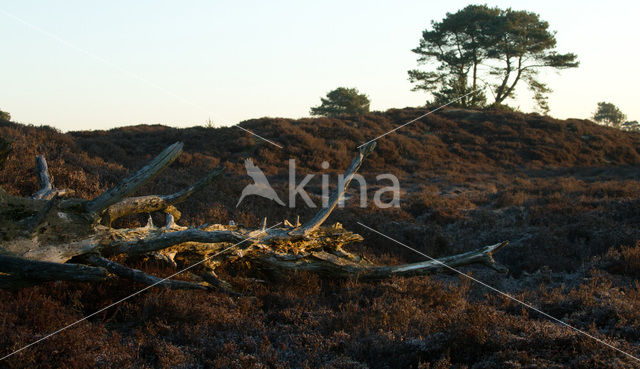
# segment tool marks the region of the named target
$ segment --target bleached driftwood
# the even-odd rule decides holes
[[[433,261],[393,266],[375,265],[344,250],[345,245],[362,241],[361,236],[344,229],[339,223],[327,227],[322,225],[337,205],[364,160],[374,149],[375,142],[362,146],[344,174],[345,181],[330,197],[329,204],[303,225],[296,219],[295,224],[285,220],[277,227],[267,228],[265,219],[260,228],[247,228],[232,222],[228,225],[212,225],[195,228],[180,227],[175,222],[181,215],[175,206],[221,174],[223,168],[217,168],[193,185],[172,195],[129,196],[162,172],[181,154],[183,144],[178,142],[170,146],[144,167],[94,199],[88,200],[61,197],[68,191],[55,189],[43,157],[38,157],[36,166],[40,189],[32,198],[14,197],[0,190],[0,222],[4,229],[0,230],[0,288],[18,288],[51,280],[96,281],[115,275],[142,283],[177,288],[192,288],[199,289],[218,288],[229,290],[229,284],[219,279],[214,269],[222,263],[242,258],[267,274],[279,274],[294,270],[304,270],[321,274],[330,278],[356,277],[366,279],[380,279],[398,275],[417,275],[443,271],[443,263],[453,267],[481,263],[503,273],[507,269],[494,261],[492,255],[505,246],[506,242]],[[155,257],[176,265],[178,260],[183,266],[201,263],[189,271],[192,282],[162,279],[116,262],[112,258],[126,258]],[[167,225],[155,228],[150,220],[146,228],[118,229],[110,227],[114,220],[125,215],[156,212],[166,212]],[[17,220],[14,214],[28,214]]]
[[[62,189],[54,189],[51,178],[49,172],[47,163],[44,157],[41,155],[36,158],[36,173],[38,181],[39,189],[32,197],[34,199],[44,199],[49,200],[58,196],[62,196],[73,193],[71,191]]]

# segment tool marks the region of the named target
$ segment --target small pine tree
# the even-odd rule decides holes
[[[316,107],[312,107],[310,111],[310,115],[318,115],[330,117],[334,117],[346,114],[352,114],[357,115],[369,112],[370,102],[369,98],[364,94],[360,94],[358,90],[354,88],[350,88],[338,87],[338,88],[328,93],[326,98],[321,98],[322,105]]]
[[[0,120],[10,121],[11,119],[11,117],[10,113],[0,110]]]
[[[593,119],[600,124],[617,128],[621,128],[622,123],[626,120],[626,115],[622,113],[618,107],[611,103],[605,102],[599,102],[597,109],[593,116]]]
[[[628,121],[622,124],[622,129],[626,131],[640,132],[640,124],[639,122],[634,120],[635,121]]]

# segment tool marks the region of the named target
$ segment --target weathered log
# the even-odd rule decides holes
[[[338,223],[328,227],[322,225],[337,206],[355,175],[375,146],[374,142],[365,145],[358,152],[331,196],[328,205],[301,226],[298,216],[294,225],[286,220],[283,226],[267,227],[266,218],[258,228],[246,228],[235,224],[202,226],[197,228],[180,227],[175,222],[181,215],[175,206],[219,175],[223,169],[217,168],[193,185],[171,195],[152,195],[129,198],[136,190],[166,169],[182,151],[183,144],[179,142],[167,148],[148,164],[93,200],[71,199],[59,199],[51,181],[44,158],[38,160],[40,187],[37,197],[49,201],[13,197],[0,190],[0,235],[4,241],[0,242],[0,287],[13,288],[51,280],[97,281],[105,279],[108,273],[150,285],[160,285],[172,288],[190,288],[203,289],[214,287],[232,293],[232,286],[216,277],[215,268],[220,264],[242,259],[269,274],[278,274],[294,270],[304,270],[325,275],[330,278],[356,278],[376,280],[388,277],[443,272],[445,264],[451,267],[480,263],[504,273],[506,268],[496,263],[491,255],[505,246],[506,242],[433,261],[392,266],[376,265],[343,249],[349,244],[362,241],[362,237],[345,229]],[[203,280],[198,283],[162,279],[108,259],[122,254],[126,259],[150,257],[165,260],[176,267],[189,267],[197,263],[197,268],[190,270]],[[111,229],[112,221],[124,215],[160,211],[167,213],[167,224],[163,227],[155,227],[150,219],[146,227],[127,229]],[[12,219],[16,213],[25,215],[24,219]]]
[[[36,214],[24,220],[25,224],[25,235],[33,235],[45,221],[50,212],[54,206],[59,200],[57,196],[52,197],[54,198],[49,199],[43,208]]]
[[[132,256],[145,254],[151,252],[160,250],[188,242],[193,242],[203,244],[213,244],[215,248],[213,252],[224,245],[215,246],[216,244],[225,243],[234,243],[242,241],[244,238],[239,234],[232,231],[225,230],[215,231],[205,231],[198,229],[191,228],[186,230],[163,233],[156,236],[124,242],[115,242],[103,251],[106,255],[125,254]]]
[[[35,260],[31,260],[7,255],[0,255],[0,288],[6,288],[10,289],[23,287],[29,285],[47,281],[72,281],[93,282],[103,280],[108,276],[105,269],[80,264],[47,262]]]

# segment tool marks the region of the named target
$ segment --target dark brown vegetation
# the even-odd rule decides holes
[[[640,355],[640,285],[636,284],[640,268],[640,134],[623,132],[580,120],[557,120],[533,114],[451,110],[425,118],[378,141],[378,147],[360,171],[373,185],[386,186],[374,176],[388,172],[399,176],[403,192],[400,209],[360,209],[355,200],[333,213],[328,223],[338,221],[366,238],[355,250],[380,263],[416,262],[423,258],[358,226],[358,220],[436,258],[509,239],[512,245],[495,257],[512,270],[507,277],[469,266],[463,270],[635,355]],[[268,286],[259,282],[261,276],[240,263],[223,272],[246,296],[236,297],[217,292],[150,290],[0,363],[0,367],[231,367],[420,368],[633,367],[638,363],[459,276],[397,278],[386,282],[330,281],[300,272]],[[11,152],[0,172],[0,187],[11,194],[27,196],[38,189],[33,173],[35,155],[44,154],[57,187],[74,189],[78,197],[93,198],[176,140],[185,141],[185,153],[157,180],[139,191],[143,193],[171,193],[186,187],[220,164],[226,165],[225,176],[182,204],[182,225],[235,222],[256,227],[265,215],[271,222],[313,215],[318,209],[289,209],[258,197],[247,197],[237,209],[236,202],[248,180],[242,162],[249,156],[263,170],[282,199],[286,200],[287,159],[296,158],[298,178],[307,173],[323,173],[322,160],[330,161],[331,182],[346,167],[356,146],[424,113],[422,109],[402,109],[356,117],[291,120],[266,118],[242,122],[242,126],[283,145],[281,150],[234,127],[177,129],[161,126],[136,126],[104,131],[60,133],[52,129],[0,122],[0,137],[11,142]],[[115,279],[100,284],[52,283],[15,292],[0,291],[0,346],[4,355],[143,287]],[[172,269],[153,265],[138,266],[155,275],[168,275]],[[145,216],[117,220],[120,226],[143,225]],[[307,188],[319,195],[318,177]]]

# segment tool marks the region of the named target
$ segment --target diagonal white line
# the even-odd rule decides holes
[[[60,43],[85,55],[106,65],[120,73],[139,81],[146,85],[164,93],[184,103],[197,108],[209,114],[209,110],[200,105],[195,103],[188,99],[162,87],[138,75],[120,67],[116,64],[102,57],[84,49],[60,37],[17,16],[2,9],[0,9],[0,13],[15,20],[32,29]],[[236,125],[235,126],[257,137],[280,148],[283,147],[269,140],[243,128]]]
[[[470,92],[446,103],[446,104],[442,105],[437,108],[432,110],[397,127],[381,135],[362,144],[357,147],[360,148],[387,135],[396,131],[412,123],[433,113],[471,94],[479,90],[477,89]]]
[[[187,99],[168,90],[145,79],[136,74],[122,68],[110,61],[84,49],[60,37],[25,20],[15,15],[4,10],[0,9],[0,12],[7,16],[40,33],[45,35],[54,40],[91,58],[100,62],[121,73],[139,81],[155,89],[160,91],[185,103],[201,109],[207,110]]]
[[[49,334],[1,358],[0,361],[4,360],[19,352],[20,352],[63,331],[100,313],[133,297],[153,287],[186,271],[206,261],[227,251],[232,248],[258,236],[257,234],[256,236],[247,238],[220,251],[177,272],[127,296],[80,319]],[[264,233],[269,230],[283,223],[280,222],[266,229],[261,231],[259,235]]]
[[[506,293],[501,291],[494,287],[488,284],[462,272],[461,271],[423,253],[397,240],[374,229],[360,222],[356,222],[361,226],[398,244],[435,262],[438,263],[452,271],[470,279],[475,282],[528,308],[539,313],[548,318],[577,332],[602,344],[639,362],[640,362],[640,358],[637,357],[614,346],[586,332],[550,315],[531,305]]]
[[[269,143],[282,149],[282,146],[279,145],[251,131],[244,128],[239,125],[234,126],[253,135]]]

